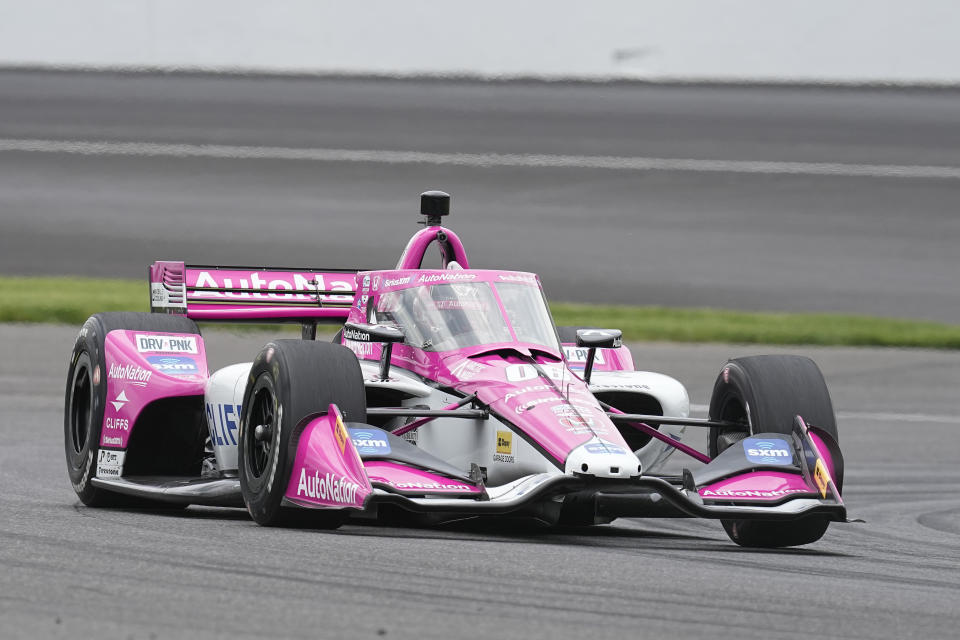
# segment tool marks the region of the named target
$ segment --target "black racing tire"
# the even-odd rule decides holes
[[[132,312],[96,313],[86,321],[76,339],[68,367],[65,392],[64,425],[65,451],[68,475],[78,497],[86,506],[97,507],[119,506],[170,509],[184,506],[130,497],[96,487],[90,482],[95,473],[106,403],[107,379],[104,345],[107,334],[115,330],[125,330],[201,334],[196,323],[186,317],[170,315]]]
[[[806,357],[787,355],[766,355],[732,359],[726,363],[714,385],[709,408],[709,419],[739,423],[743,427],[730,429],[710,428],[709,455],[714,457],[743,438],[756,432],[791,433],[795,416],[800,415],[809,424],[824,430],[838,441],[837,427],[832,403],[823,375],[814,361]],[[776,548],[808,544],[821,539],[830,522],[822,516],[809,516],[793,522],[777,522],[757,520],[723,520],[722,524],[731,540],[743,547]],[[838,489],[842,486],[842,477],[835,478]]]
[[[346,519],[346,513],[340,510],[283,508],[281,504],[292,469],[300,434],[311,418],[327,413],[330,403],[338,405],[345,421],[366,422],[366,398],[360,366],[355,354],[344,346],[332,343],[297,340],[277,340],[267,344],[257,356],[252,366],[244,396],[239,439],[238,468],[243,498],[251,517],[259,524],[267,526],[297,525],[318,528],[337,528]],[[256,425],[268,425],[269,429],[260,431],[267,436],[257,440]]]

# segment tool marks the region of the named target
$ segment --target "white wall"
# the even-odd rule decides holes
[[[435,0],[380,0],[332,2],[319,0],[0,0],[0,66],[158,67],[335,73],[527,75],[553,77],[873,82],[960,82],[960,0],[700,0],[604,0],[569,2],[561,0],[486,0],[482,3]]]

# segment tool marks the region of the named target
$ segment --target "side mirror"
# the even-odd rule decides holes
[[[345,339],[361,342],[371,343],[376,342],[385,345],[381,351],[380,368],[380,380],[386,380],[389,376],[389,370],[393,344],[404,341],[405,337],[404,332],[399,328],[394,326],[349,322],[344,324],[343,335]]]
[[[576,343],[578,347],[586,347],[589,349],[587,359],[584,370],[584,381],[589,385],[597,348],[620,348],[622,345],[622,331],[614,329],[579,329],[576,333],[577,336]]]

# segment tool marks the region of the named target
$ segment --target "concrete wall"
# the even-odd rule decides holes
[[[443,74],[552,77],[857,82],[960,82],[960,3],[955,0],[818,0],[796,1],[754,0],[604,0],[569,2],[558,0],[487,0],[483,3],[448,0],[369,0],[365,2],[303,0],[0,0],[0,66],[147,67],[322,73]]]

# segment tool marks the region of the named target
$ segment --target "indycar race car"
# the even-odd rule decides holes
[[[536,274],[471,268],[459,237],[440,223],[449,212],[449,195],[430,191],[420,197],[425,227],[411,238],[394,269],[373,271],[205,266],[163,261],[150,266],[151,313],[100,313],[89,318],[76,339],[66,381],[64,429],[68,474],[79,499],[88,506],[172,507],[194,505],[245,507],[258,524],[306,523],[317,528],[334,528],[349,520],[434,523],[486,517],[532,520],[551,525],[594,525],[625,517],[697,517],[719,519],[732,540],[742,546],[777,547],[807,544],[820,539],[831,521],[847,521],[841,493],[843,466],[831,400],[821,372],[812,360],[795,356],[759,356],[729,360],[715,381],[707,419],[690,418],[688,394],[680,382],[661,374],[637,370],[618,330],[555,326]],[[269,341],[253,360],[209,372],[203,339],[195,321],[299,322],[302,338]],[[681,441],[686,428],[709,429],[709,451],[702,452]],[[693,460],[679,475],[657,473],[676,450]],[[332,343],[315,339],[318,322],[344,323]],[[443,268],[422,269],[425,251],[436,242]]]

